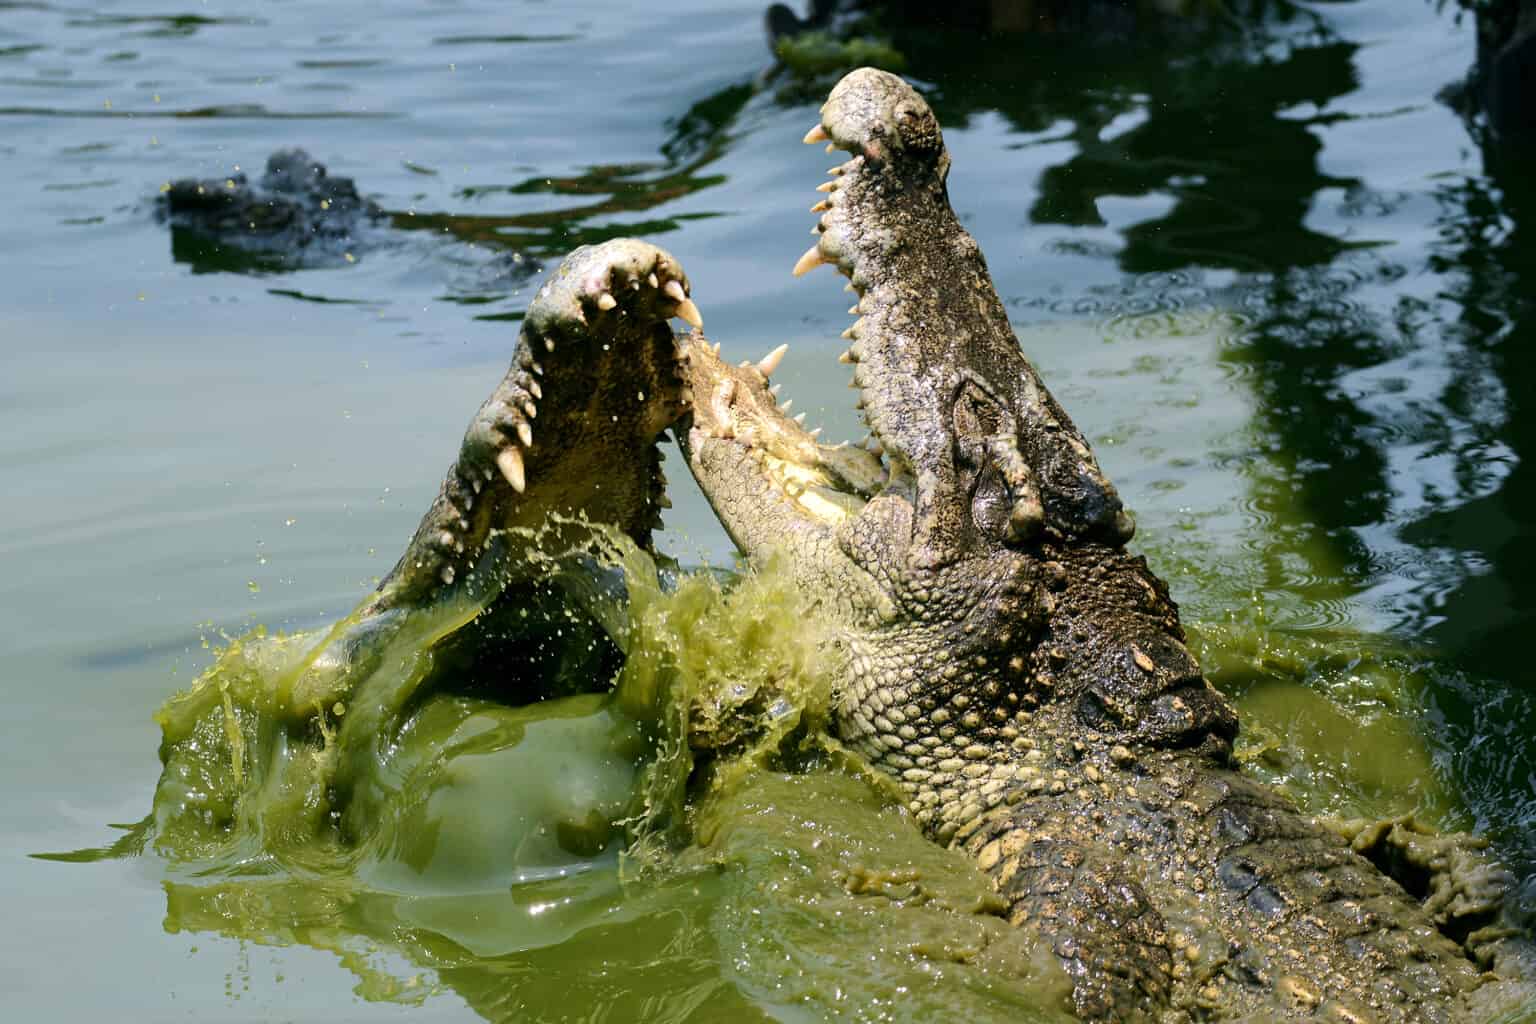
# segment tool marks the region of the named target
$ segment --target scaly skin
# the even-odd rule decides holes
[[[369,229],[382,223],[387,215],[376,204],[360,196],[353,179],[328,175],[327,169],[301,148],[274,151],[258,184],[252,186],[243,172],[219,179],[183,179],[167,184],[158,199],[158,213],[176,229],[204,238],[207,242],[285,261],[340,262],[364,244]]]
[[[1231,765],[1236,713],[1200,674],[1166,587],[1126,545],[1134,526],[1082,437],[1022,355],[978,248],[950,210],[945,183],[949,158],[927,103],[897,77],[866,68],[848,75],[834,90],[807,142],[827,139],[853,155],[822,188],[820,238],[795,271],[833,263],[859,296],[847,361],[875,442],[871,450],[820,444],[778,409],[767,387],[772,365],[727,367],[697,338],[690,343],[695,415],[682,443],[691,468],[732,537],[754,560],[784,550],[807,600],[836,625],[831,652],[846,668],[835,717],[841,737],[902,784],[915,818],[933,839],[971,851],[1008,903],[1010,920],[1039,932],[1075,980],[1069,1008],[1085,1021],[1283,1020],[1425,1022],[1485,1019],[1489,1008],[1529,990],[1483,972],[1520,973],[1524,946],[1485,916],[1438,920],[1370,861]]]
[[[675,258],[646,242],[619,239],[574,250],[546,280],[529,306],[509,371],[474,416],[440,490],[397,564],[314,661],[312,686],[321,693],[341,674],[365,671],[370,655],[406,615],[474,584],[494,603],[452,643],[468,662],[489,677],[498,675],[497,653],[515,656],[517,630],[497,620],[503,610],[515,617],[546,606],[547,554],[581,549],[591,523],[617,528],[645,549],[667,504],[657,437],[687,410],[692,398],[668,318],[680,316],[698,325],[699,312],[687,295],[688,281]],[[474,579],[493,535],[498,540],[497,579]],[[541,698],[540,682],[525,682],[526,691],[503,694],[517,704]]]
[[[573,251],[547,279],[530,305],[509,372],[475,414],[439,494],[395,568],[381,584],[370,612],[421,603],[440,585],[450,585],[471,566],[492,529],[543,529],[542,546],[558,541],[562,529],[550,516],[576,517],[617,527],[645,548],[667,502],[656,441],[660,433],[682,415],[691,402],[668,318],[679,315],[698,320],[681,266],[664,251],[641,241],[619,239]],[[527,544],[529,538],[514,534],[511,542]]]

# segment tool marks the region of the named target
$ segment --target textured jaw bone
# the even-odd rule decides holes
[[[655,440],[689,409],[693,397],[686,380],[686,365],[666,320],[676,316],[696,325],[703,319],[688,295],[688,280],[673,256],[645,242],[620,239],[574,250],[545,281],[528,309],[510,370],[471,420],[457,460],[401,561],[379,589],[377,608],[428,600],[437,587],[454,584],[476,560],[490,532],[515,527],[546,528],[552,515],[611,525],[645,544],[668,502]]]

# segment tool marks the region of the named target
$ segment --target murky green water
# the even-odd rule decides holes
[[[656,7],[531,3],[189,5],[0,3],[0,161],[9,190],[0,221],[0,625],[11,709],[0,737],[6,822],[0,865],[9,911],[0,964],[8,1004],[23,1019],[597,1020],[1014,1019],[1058,982],[986,914],[970,868],[916,838],[876,789],[819,753],[804,772],[750,771],[698,811],[704,846],[659,872],[622,880],[613,836],[558,824],[603,819],[630,788],[636,729],[615,708],[588,700],[533,715],[461,695],[426,709],[422,746],[391,762],[417,800],[389,803],[366,856],[341,869],[313,843],[232,843],[81,864],[28,855],[101,846],[149,810],[158,774],[156,708],[212,662],[211,649],[250,629],[312,631],[342,616],[390,565],[434,492],[469,415],[505,367],[528,284],[498,252],[547,262],[579,242],[639,232],[684,261],[714,337],[741,358],[790,341],[784,385],[836,437],[856,428],[836,356],[846,300],[830,277],[791,280],[824,158],[799,144],[822,89],[769,78],[758,5],[683,3]],[[1529,879],[1536,866],[1536,709],[1526,644],[1535,623],[1533,435],[1536,178],[1486,159],[1434,93],[1471,62],[1471,31],[1415,0],[1271,4],[1263,41],[1093,46],[895,27],[891,40],[934,101],[955,161],[950,187],[1035,358],[1140,517],[1139,543],[1172,585],[1214,676],[1243,706],[1249,762],[1318,811],[1346,815],[1418,810],[1436,824],[1484,830]],[[237,274],[153,221],[151,200],[166,179],[229,174],[300,143],[390,211],[400,238],[339,267]],[[678,466],[664,548],[688,562],[729,563],[727,542]],[[690,608],[727,632],[699,638],[695,666],[719,666],[754,616],[733,623],[696,593]]]

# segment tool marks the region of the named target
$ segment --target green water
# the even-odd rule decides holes
[[[0,295],[0,620],[10,704],[0,745],[6,821],[0,872],[9,900],[0,971],[12,1013],[33,1020],[418,1020],[1014,1019],[1061,982],[995,926],[971,869],[921,841],[857,767],[816,746],[756,758],[695,801],[653,772],[666,732],[641,712],[684,676],[709,693],[743,663],[760,667],[752,692],[816,693],[817,672],[770,577],[734,606],[702,579],[634,610],[648,637],[690,640],[635,665],[630,704],[587,697],[525,711],[470,686],[434,685],[418,706],[320,689],[244,713],[283,676],[283,658],[246,665],[238,786],[222,698],[162,716],[205,747],[203,801],[155,800],[162,706],[249,630],[320,636],[386,572],[435,491],[468,417],[505,368],[527,279],[495,272],[498,253],[547,262],[581,241],[644,233],[684,261],[713,336],[737,359],[792,343],[778,377],[831,436],[859,436],[837,357],[846,301],[831,277],[791,280],[826,157],[799,144],[826,85],[763,75],[771,63],[754,4],[459,3],[92,8],[0,3],[0,165],[7,170]],[[983,248],[1026,346],[1139,517],[1138,544],[1172,585],[1208,669],[1245,713],[1244,759],[1315,811],[1342,816],[1416,811],[1437,825],[1480,829],[1529,881],[1536,859],[1536,714],[1525,642],[1536,622],[1532,481],[1532,176],[1480,149],[1434,94],[1471,62],[1471,27],[1414,0],[1343,0],[1266,8],[1265,36],[1090,45],[893,25],[883,34],[934,102],[954,158],[953,202]],[[400,238],[339,267],[245,274],[155,224],[149,204],[166,179],[231,174],[290,144],[303,144],[391,212]],[[732,565],[727,541],[673,459],[674,509],[659,544],[686,564]],[[32,854],[100,849],[158,805],[211,811],[162,825],[142,855],[65,863]],[[315,782],[359,750],[377,791],[339,805]],[[680,827],[699,842],[622,859],[634,839]],[[406,693],[426,634],[402,639],[393,680]],[[231,795],[259,777],[268,788],[243,808]],[[389,731],[365,729],[368,710],[393,708]]]

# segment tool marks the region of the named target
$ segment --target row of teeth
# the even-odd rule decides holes
[[[710,436],[747,442],[754,440],[750,432],[738,434],[730,422],[730,411],[736,396],[736,381],[728,377],[723,379],[711,399],[712,411]],[[768,393],[777,400],[783,385],[768,383],[790,347],[785,342],[757,361],[743,359],[739,368],[753,370],[762,377]],[[804,429],[807,413],[792,414],[793,398],[777,404],[778,411]],[[822,432],[822,427],[807,430],[809,438],[816,440]],[[712,350],[716,357],[720,355],[721,347],[717,342]]]
[[[673,315],[682,319],[695,329],[703,329],[703,320],[698,307],[688,296],[678,280],[670,280],[662,287],[656,273],[647,274],[645,281],[652,289],[659,288],[676,306]],[[618,301],[609,290],[603,290],[598,293],[594,303],[601,312],[609,312],[617,307]],[[578,307],[574,318],[584,325],[588,322],[585,313]],[[547,350],[553,352],[556,344],[552,338],[545,338]],[[641,281],[637,279],[630,283],[630,288],[636,292],[641,288]]]
[[[516,439],[522,445],[511,444],[501,450],[495,458],[497,469],[517,494],[525,494],[527,482],[523,448],[531,449],[533,445],[531,422],[537,415],[537,401],[544,396],[536,377],[544,375],[542,365],[530,357],[523,360],[524,375],[519,383],[526,396],[518,405],[527,420],[518,420],[515,427]],[[653,270],[643,280],[652,289],[658,289],[676,306],[672,313],[696,329],[702,329],[703,319],[699,309],[687,294],[680,280],[669,280],[663,285]],[[595,293],[592,303],[602,313],[611,312],[619,305],[611,290],[592,287],[588,293]],[[692,395],[684,372],[681,401],[684,406],[691,406]],[[553,334],[544,336],[544,345],[547,352],[553,353],[557,347]],[[575,319],[584,325],[588,323],[586,314],[579,306],[575,312]],[[656,504],[662,507],[671,507],[664,491],[656,499]],[[631,291],[639,291],[643,282],[638,277],[628,284]],[[657,270],[665,270],[665,263],[657,263]]]
[[[862,296],[854,282],[851,268],[823,251],[823,245],[829,225],[825,215],[834,209],[835,194],[840,187],[838,179],[849,171],[847,163],[830,168],[827,172],[832,179],[817,186],[817,190],[827,196],[811,207],[809,212],[822,214],[812,232],[819,240],[801,256],[792,269],[793,276],[799,277],[822,265],[832,266],[849,279],[843,288],[861,299],[848,309],[849,315],[858,316],[862,313]],[[855,405],[871,431],[859,445],[877,456],[884,456],[884,448],[875,438],[866,414],[862,388],[856,377],[848,386],[862,392]],[[839,362],[849,366],[859,363],[858,343],[859,325],[858,321],[843,331],[841,337],[850,342],[849,347],[839,355]],[[806,144],[827,142],[826,151],[830,153],[839,149],[819,122],[801,140]]]
[[[545,396],[539,379],[546,371],[529,346],[520,346],[514,392],[510,399],[510,437],[494,458],[495,468],[479,467],[462,473],[446,497],[454,516],[451,526],[442,530],[435,539],[445,561],[437,570],[442,583],[452,586],[458,574],[453,559],[466,553],[467,532],[472,528],[469,516],[485,486],[499,474],[518,495],[526,493],[527,479],[524,450],[534,447],[532,422],[538,417],[538,404]],[[666,261],[657,261],[654,271],[628,282],[628,290],[638,293],[644,284],[660,292],[674,307],[671,313],[697,328],[702,328],[702,316],[679,280],[669,280],[663,285],[657,273],[666,273]],[[582,303],[595,308],[594,316],[610,313],[620,305],[613,293],[616,283],[610,278],[606,286],[594,280],[583,289]],[[659,449],[653,446],[654,472],[649,526],[660,528],[660,510],[672,507],[661,470]],[[680,412],[692,405],[692,396],[687,373],[687,349],[680,354],[676,369],[680,390]],[[553,354],[558,346],[553,332],[543,335],[545,353]],[[588,311],[579,306],[574,310],[574,319],[583,325],[589,324]]]

